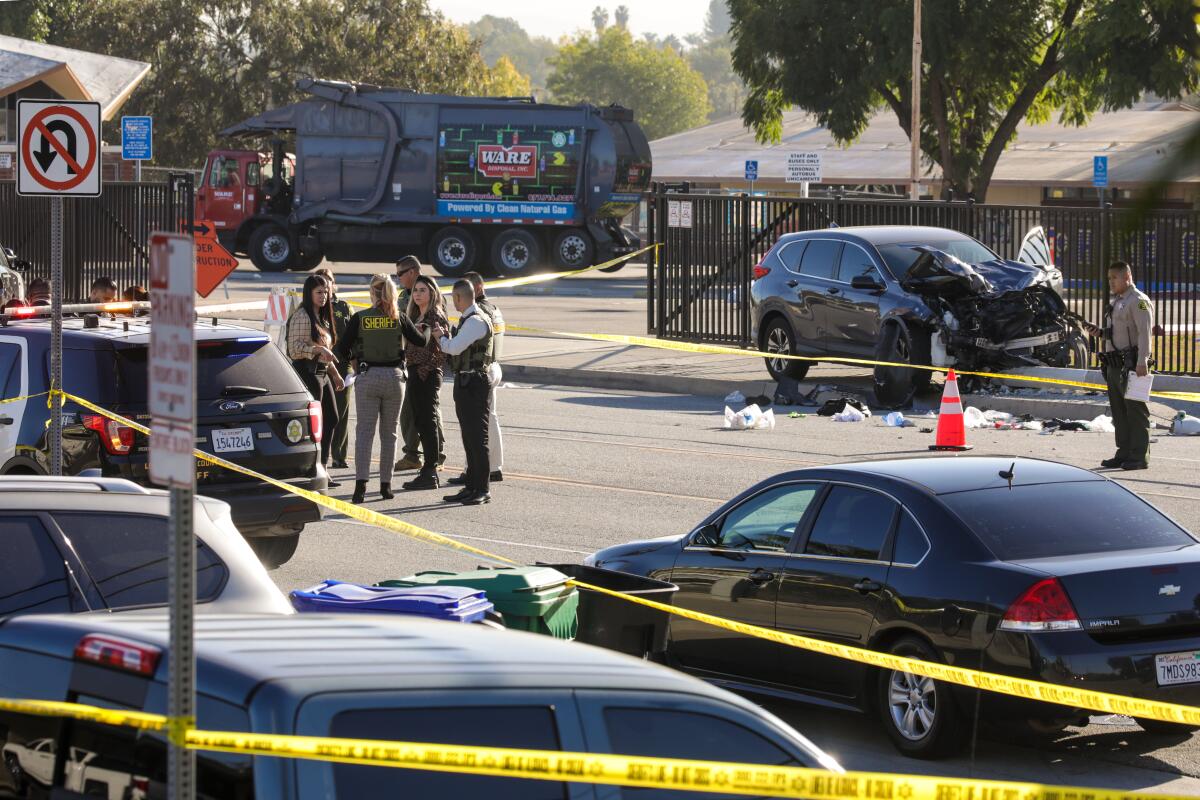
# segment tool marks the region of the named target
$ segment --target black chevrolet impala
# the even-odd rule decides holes
[[[674,602],[680,606],[784,631],[977,669],[1116,693],[1200,705],[1200,544],[1193,535],[1119,484],[1073,466],[1027,458],[947,457],[866,462],[798,470],[766,479],[725,504],[689,533],[610,547],[587,558],[587,563],[669,580],[680,586]],[[967,740],[967,712],[975,709],[975,691],[900,672],[883,671],[673,617],[667,657],[672,664],[725,685],[877,711],[897,748],[915,757],[948,755]],[[982,693],[982,715],[1046,733],[1082,719],[1080,710]],[[1185,732],[1183,727],[1146,719],[1141,726],[1152,733]]]

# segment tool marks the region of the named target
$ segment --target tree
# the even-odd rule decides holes
[[[530,79],[521,73],[507,57],[501,56],[490,70],[483,91],[483,95],[495,97],[526,97],[532,94],[532,88]]]
[[[706,16],[703,34],[689,36],[688,41],[692,46],[687,55],[690,65],[703,76],[708,87],[711,108],[710,121],[725,119],[735,115],[741,110],[747,95],[745,83],[734,71],[732,63],[732,44],[729,33],[730,17],[725,0],[711,0]]]
[[[1083,126],[1097,110],[1129,107],[1147,91],[1173,98],[1199,87],[1194,59],[1196,34],[1192,0],[971,0],[924,0],[922,29],[923,55],[920,145],[928,161],[941,167],[945,189],[984,198],[1000,155],[1015,136],[1020,121],[1046,122],[1057,108],[1064,123]],[[863,132],[875,111],[890,108],[910,138],[912,0],[843,0],[833,14],[822,0],[730,0],[734,67],[750,87],[742,115],[761,141],[780,140],[782,111],[793,104],[812,113],[841,142],[850,142]]]
[[[597,34],[603,33],[608,24],[608,11],[600,6],[596,6],[592,12],[592,22]]]
[[[543,37],[531,37],[516,20],[486,15],[468,26],[470,34],[481,42],[480,53],[486,63],[495,69],[500,57],[507,57],[519,72],[529,76],[533,91],[539,93],[544,92],[550,70],[548,59],[557,52],[557,47],[550,39]]]
[[[704,124],[709,109],[706,86],[702,77],[675,51],[669,48],[659,48],[644,41],[635,41],[627,30],[612,27],[595,36],[582,35],[564,45],[552,60],[553,71],[549,79],[549,87],[558,101],[568,103],[590,102],[599,105],[618,103],[634,110],[635,117],[651,140]]]
[[[614,16],[615,25],[622,29],[627,29],[630,17],[630,13],[628,7],[622,4],[615,9]]]
[[[38,7],[56,8],[75,1],[75,14],[67,19],[56,13],[49,18],[47,42],[152,63],[152,71],[127,102],[128,111],[156,116],[156,164],[171,166],[198,165],[217,142],[216,132],[249,116],[302,98],[294,83],[300,77],[321,77],[455,94],[479,94],[487,90],[491,76],[479,53],[479,46],[466,31],[429,10],[425,0],[257,0],[252,4],[235,0],[35,0]],[[0,32],[11,33],[13,20],[0,15]]]

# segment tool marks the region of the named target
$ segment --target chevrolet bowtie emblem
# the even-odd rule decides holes
[[[1171,584],[1167,584],[1159,589],[1159,595],[1172,596],[1178,594],[1181,590],[1180,586]]]

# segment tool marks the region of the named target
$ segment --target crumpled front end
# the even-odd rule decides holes
[[[931,364],[975,371],[997,371],[1005,368],[1031,366],[1075,366],[1087,355],[1084,336],[1043,268],[1000,259],[971,265],[934,248],[916,248],[921,254],[900,283],[905,290],[920,296],[932,311]]]

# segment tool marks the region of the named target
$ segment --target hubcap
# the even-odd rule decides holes
[[[579,266],[584,258],[587,248],[587,244],[581,236],[577,235],[571,235],[563,239],[560,245],[560,253],[563,263],[573,266]]]
[[[264,242],[263,253],[266,259],[273,263],[282,263],[288,260],[290,252],[290,245],[287,237],[281,234],[276,234],[268,237]]]
[[[449,238],[442,241],[439,245],[437,251],[439,260],[442,265],[448,267],[453,268],[461,266],[465,262],[467,255],[467,248],[464,242],[458,239]]]
[[[895,671],[891,675],[889,683],[889,710],[894,727],[907,739],[917,742],[929,735],[936,717],[936,693],[933,679],[908,673]]]
[[[528,266],[530,255],[529,250],[525,243],[517,240],[512,240],[504,244],[501,248],[501,260],[505,268],[511,271],[519,271]]]
[[[768,334],[766,344],[766,352],[773,354],[782,354],[791,355],[790,341],[788,335],[782,328],[775,327]],[[783,372],[786,367],[787,359],[774,358],[769,361],[774,372]]]

